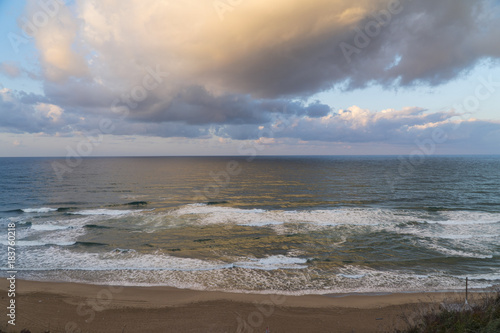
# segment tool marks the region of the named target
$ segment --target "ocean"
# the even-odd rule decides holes
[[[166,286],[204,290],[219,290],[240,292],[293,294],[364,293],[463,290],[468,276],[470,288],[488,288],[500,284],[500,156],[423,156],[419,159],[393,156],[324,156],[240,157],[161,157],[87,158],[69,162],[62,158],[0,158],[0,212],[1,276],[8,276],[8,228],[14,224],[17,278],[44,281],[67,281],[109,285]]]

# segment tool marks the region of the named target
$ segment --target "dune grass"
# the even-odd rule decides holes
[[[408,324],[408,328],[404,330],[396,330],[395,333],[495,333],[500,333],[500,290],[493,294],[483,295],[468,304],[442,304],[438,309],[425,311],[416,317],[411,319],[407,315],[403,318]]]

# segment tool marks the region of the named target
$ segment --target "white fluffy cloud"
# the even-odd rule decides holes
[[[26,12],[27,17],[31,18],[30,24],[26,24],[24,27],[26,33],[34,38],[36,46],[40,54],[40,60],[46,79],[53,81],[65,81],[69,76],[79,77],[84,76],[87,72],[85,60],[83,56],[77,51],[81,47],[77,38],[78,30],[78,22],[72,14],[69,8],[63,5],[58,5],[56,1],[53,1],[56,10],[48,12],[41,7],[42,2],[28,1]]]
[[[43,103],[39,103],[34,106],[34,107],[36,114],[42,117],[49,118],[52,122],[56,122],[60,119],[63,112],[63,109],[56,105]]]

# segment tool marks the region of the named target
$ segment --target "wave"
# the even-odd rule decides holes
[[[459,275],[455,275],[455,277],[463,279],[469,278],[467,279],[471,280],[476,280],[495,281],[500,281],[500,273],[491,273],[489,274],[477,274]]]
[[[4,213],[43,213],[56,212],[54,211],[61,212],[65,212],[71,210],[76,209],[76,207],[62,207],[56,208],[46,207],[43,207],[39,208],[29,208],[17,209],[2,211]]]
[[[45,250],[43,256],[36,256],[34,252],[27,251],[21,264],[25,270],[46,270],[63,269],[86,270],[108,270],[183,271],[198,271],[236,269],[265,270],[263,271],[301,269],[307,268],[307,259],[280,255],[276,255],[258,259],[254,258],[240,258],[243,260],[232,262],[225,262],[214,260],[206,260],[190,258],[177,257],[158,251],[146,254],[140,253],[133,249],[116,248],[107,252],[75,252],[66,247],[52,247]],[[82,246],[86,247],[105,246],[108,244],[92,242],[83,242],[48,244],[31,240],[30,246],[56,245],[61,246]]]
[[[22,212],[27,213],[47,213],[55,211],[59,210],[57,209],[59,208],[42,207],[40,208],[29,208],[21,209]]]
[[[400,214],[396,211],[388,209],[364,208],[353,208],[305,210],[277,210],[247,209],[219,206],[214,206],[203,204],[191,204],[172,210],[169,214],[183,219],[186,223],[195,220],[197,224],[211,225],[214,224],[228,224],[252,227],[270,227],[280,234],[291,232],[290,228],[299,229],[305,232],[315,230],[344,226],[357,227],[355,226],[368,227],[375,227],[387,224],[394,225],[394,222],[407,222],[409,219],[408,214],[404,215]],[[193,215],[196,219],[192,219]]]
[[[42,223],[41,219],[37,219],[37,222],[27,222],[16,234],[17,238],[16,242],[16,246],[49,246],[53,245],[58,246],[68,246],[75,245],[78,239],[84,235],[86,231],[83,227],[88,220],[88,218],[75,218],[70,220],[58,221],[64,223],[60,224],[53,221],[46,221],[49,223]]]
[[[107,206],[107,207],[111,207],[128,206],[144,206],[149,204],[149,202],[145,201],[133,201],[129,202],[121,204],[112,204]]]
[[[210,201],[205,204],[207,205],[215,205],[226,204],[229,202],[227,201]]]
[[[30,227],[30,229],[40,231],[50,231],[61,230],[72,229],[75,227],[71,226],[66,226],[47,224],[43,225],[37,224],[31,224]]]
[[[306,268],[307,259],[291,257],[286,256],[282,255],[277,255],[259,259],[250,259],[249,261],[232,263],[234,267],[244,268],[251,269],[268,270],[285,269],[302,269]]]
[[[40,256],[38,250],[26,250],[22,261],[19,262],[19,269],[30,270],[73,270],[92,271],[115,270],[154,271],[198,271],[215,270],[229,268],[233,268],[232,264],[215,261],[208,261],[199,259],[175,257],[159,252],[145,254],[134,251],[130,249],[114,249],[108,252],[75,252],[66,247],[50,247],[44,250],[43,256]],[[75,245],[89,247],[106,245],[106,244],[87,242],[76,242]]]
[[[148,202],[146,201],[131,201],[133,202],[129,202],[124,205],[131,206],[139,206],[148,205]]]
[[[23,213],[25,212],[21,209],[12,209],[14,210],[10,210],[2,211],[2,213]]]
[[[239,225],[255,227],[260,227],[280,225],[284,224],[284,222],[280,221],[274,221],[270,220],[266,221],[265,220],[263,221],[255,221],[246,223],[242,223]]]
[[[75,207],[61,207],[57,209],[57,212],[66,212],[71,210],[78,209]]]
[[[500,214],[498,213],[483,212],[469,211],[449,211],[440,213],[440,215],[443,221],[436,221],[436,223],[445,224],[491,224],[500,223]],[[428,221],[432,223],[434,221]]]
[[[350,279],[360,279],[366,276],[364,275],[366,274],[338,274],[339,276],[344,277]]]
[[[480,259],[492,259],[494,255],[490,254],[486,254],[477,252],[469,252],[461,250],[452,249],[436,244],[427,244],[427,247],[449,257],[475,258]]]
[[[433,236],[437,238],[448,239],[457,240],[468,239],[487,238],[491,238],[498,239],[500,236],[500,234],[467,234],[469,235],[459,234],[456,235],[452,234],[449,234],[445,235],[439,235]]]
[[[454,220],[434,221],[427,221],[425,222],[431,224],[452,225],[467,225],[488,224],[495,224],[500,223],[500,220],[492,219],[494,220]]]
[[[112,251],[112,252],[121,253],[136,253],[137,251],[133,249],[125,249],[117,248],[113,250]]]
[[[64,242],[58,241],[54,241],[32,240],[17,240],[15,244],[20,247],[31,247],[38,246],[36,247],[49,246],[71,246],[75,244],[77,242],[69,241],[62,241]],[[4,245],[8,245],[7,242],[2,241],[1,244]]]
[[[117,216],[126,215],[131,214],[135,212],[140,212],[143,210],[120,210],[100,209],[92,209],[90,210],[85,210],[74,212],[69,213],[69,214],[76,215],[98,215]]]
[[[272,228],[277,234],[304,233],[315,231],[334,232],[330,230],[343,228],[342,232],[351,232],[364,234],[368,232],[381,231],[399,234],[410,234],[420,238],[425,237],[445,239],[450,239],[457,241],[470,239],[474,242],[478,239],[495,240],[495,236],[489,237],[488,235],[497,235],[498,231],[494,225],[500,220],[500,214],[474,211],[445,211],[429,213],[422,211],[386,208],[349,208],[298,210],[274,210],[248,209],[219,206],[213,206],[200,203],[183,206],[170,211],[152,227],[153,231],[165,227],[165,221],[170,224],[173,220],[177,225],[187,225],[195,223],[199,225],[233,225],[260,228]],[[468,229],[469,224],[472,228],[477,225],[485,226],[480,228]],[[492,225],[493,230],[486,227]]]
[[[215,205],[211,205],[204,203],[196,203],[194,204],[189,204],[176,209],[176,213],[179,215],[194,214],[202,214],[225,213],[235,213],[248,214],[263,213],[267,211],[261,209],[245,209],[219,206]]]
[[[17,224],[15,225],[21,225],[23,227],[31,227],[32,223],[33,222],[28,221],[24,220],[26,221],[18,221],[14,222]]]
[[[99,225],[93,224],[87,224],[89,225],[84,225],[84,228],[95,229],[111,229],[111,227]]]
[[[18,267],[31,279],[42,280],[56,279],[74,282],[80,282],[119,285],[148,286],[166,286],[204,290],[219,290],[228,292],[275,293],[289,295],[380,292],[405,292],[455,290],[463,290],[463,278],[436,271],[426,275],[415,272],[399,270],[379,270],[361,266],[348,266],[337,267],[330,271],[299,269],[306,264],[303,259],[279,255],[259,259],[242,258],[233,264],[226,262],[174,257],[159,252],[146,254],[119,249],[115,249],[105,253],[75,253],[63,247],[51,247],[44,250],[44,255],[40,257],[38,249],[25,249],[25,258]],[[484,277],[477,275],[469,280],[469,288],[484,288],[499,282],[499,276],[488,275]],[[243,263],[252,267],[238,267],[238,263]]]
[[[94,247],[98,246],[98,247],[102,246],[106,246],[109,244],[97,242],[92,242],[78,241],[71,245],[86,247]]]

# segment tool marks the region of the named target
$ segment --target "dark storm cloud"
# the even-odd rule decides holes
[[[499,9],[498,3],[491,1],[422,0],[418,1],[384,1],[355,23],[323,30],[319,33],[311,33],[300,38],[293,38],[272,46],[258,54],[250,52],[225,68],[217,68],[223,72],[212,73],[220,75],[229,87],[237,87],[258,96],[272,97],[281,96],[309,95],[336,86],[351,89],[361,88],[371,84],[410,86],[416,84],[439,85],[465,73],[480,61],[486,59],[498,59],[500,55],[500,45],[497,41],[500,31]],[[337,9],[333,5],[324,7],[324,12],[319,17],[328,15]],[[391,8],[391,2],[399,5]],[[297,30],[302,27],[299,21]],[[261,26],[262,31],[267,27]]]

